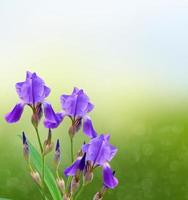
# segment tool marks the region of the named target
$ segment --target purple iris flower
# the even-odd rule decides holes
[[[44,111],[48,109],[51,105],[45,102],[45,98],[50,94],[50,88],[47,87],[42,79],[35,73],[27,72],[26,75],[26,80],[22,82],[19,82],[15,85],[17,93],[20,99],[20,102],[16,104],[12,111],[5,116],[6,121],[9,123],[13,123],[18,122],[23,112],[24,108],[25,105],[29,105],[32,109],[33,111],[32,122],[34,123],[38,123],[42,115],[42,105],[46,105],[44,107]]]
[[[82,148],[82,150],[85,156],[85,169],[84,170],[86,174],[87,170],[86,168],[87,166],[86,162],[87,163],[89,163],[90,167],[89,166],[90,172],[96,167],[101,166],[103,169],[103,183],[105,187],[109,188],[113,188],[117,186],[118,182],[118,181],[110,167],[109,163],[115,155],[117,151],[117,148],[113,146],[109,143],[110,138],[110,134],[104,135],[103,134],[91,139],[91,140],[88,144],[84,144]],[[81,161],[81,157],[78,157],[77,159],[70,167],[66,168],[64,172],[66,176],[75,176],[78,169],[79,169]]]
[[[64,117],[67,116],[71,119],[72,123],[72,125],[69,130],[69,133],[73,136],[80,128],[83,120],[83,131],[88,137],[93,138],[97,136],[97,134],[93,127],[90,117],[86,115],[93,110],[94,106],[90,101],[88,96],[86,95],[82,89],[79,89],[75,87],[73,90],[72,94],[68,95],[62,95],[60,98],[61,103],[63,111],[62,113],[58,113],[58,115],[57,115],[53,112],[49,113],[46,117],[45,122],[45,126],[48,128],[56,128],[61,122]]]
[[[105,135],[102,134],[98,136],[90,140],[91,141],[87,144],[83,145],[82,150],[85,154],[86,151],[86,160],[92,161],[94,167],[98,165],[103,166],[106,162],[110,162],[115,155],[117,151],[117,148],[113,146],[109,143],[110,137],[110,135],[109,134]]]

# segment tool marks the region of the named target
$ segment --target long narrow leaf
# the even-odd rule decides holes
[[[54,200],[62,200],[61,194],[57,186],[56,181],[53,174],[48,166],[45,165],[45,175],[44,179],[45,183],[49,190]],[[42,166],[41,156],[32,144],[29,142],[30,151],[31,159],[31,160],[33,164],[37,170],[37,171],[41,172]]]
[[[0,198],[0,200],[12,200],[10,199],[4,198]]]

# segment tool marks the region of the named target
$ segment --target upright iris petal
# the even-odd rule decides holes
[[[73,118],[79,117],[83,117],[89,112],[93,109],[94,106],[90,103],[89,98],[84,92],[82,89],[80,91],[79,89],[75,87],[71,95],[62,95],[60,98],[62,106],[62,108],[66,113],[67,115],[72,117]]]
[[[111,166],[107,163],[106,162],[103,166],[103,183],[105,187],[113,189],[114,188],[118,185],[118,180],[114,175],[114,173],[110,167]]]
[[[26,80],[24,82],[20,82],[16,84],[16,90],[21,100],[28,104],[34,105],[34,104],[43,102],[45,98],[49,95],[50,91],[50,89],[46,86],[45,85],[44,81],[39,77],[38,77],[36,73],[27,72],[26,76]]]
[[[17,122],[20,118],[23,112],[24,107],[25,105],[29,105],[32,109],[33,111],[32,122],[34,126],[38,126],[38,122],[39,122],[43,111],[41,106],[42,106],[44,102],[46,97],[50,94],[50,90],[45,84],[43,80],[35,73],[27,72],[25,81],[16,83],[16,90],[18,95],[20,99],[20,103],[16,104],[16,105],[11,112],[6,115],[5,118],[8,123],[12,123]]]

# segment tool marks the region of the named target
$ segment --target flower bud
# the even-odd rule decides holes
[[[81,148],[77,153],[76,156],[77,157],[82,157],[83,156],[83,152]],[[84,140],[83,145],[85,145],[86,144]]]
[[[35,128],[39,126],[38,125],[40,121],[40,119],[41,119],[43,114],[42,105],[43,104],[39,103],[36,105],[37,106],[33,108],[33,114],[31,120],[32,123]]]
[[[44,155],[45,155],[50,152],[51,152],[54,146],[54,144],[55,143],[51,142],[51,129],[49,129],[48,136],[48,137],[44,142]]]
[[[71,182],[71,194],[74,194],[77,190],[78,189],[80,184],[80,180],[75,177],[77,176],[74,176]]]
[[[36,171],[31,171],[30,175],[31,173],[31,176],[36,183],[40,186],[42,186],[42,184],[40,176],[38,172]]]
[[[59,140],[58,138],[56,145],[56,147],[54,157],[54,162],[57,167],[60,163],[61,159],[61,153]]]
[[[23,148],[23,154],[26,161],[28,161],[29,157],[29,146],[27,140],[27,139],[24,132],[22,134]]]
[[[103,195],[99,192],[98,192],[94,195],[93,200],[102,200],[103,199]]]
[[[69,129],[69,133],[70,137],[72,137],[73,138],[76,132],[78,132],[81,126],[82,122],[82,118],[78,117],[80,118],[76,118],[78,119],[72,121],[72,124]]]
[[[65,193],[64,192],[63,199],[66,200],[70,200],[70,197]]]
[[[93,172],[89,171],[85,173],[83,177],[83,180],[85,185],[91,183],[93,179]]]
[[[63,179],[57,178],[56,182],[57,180],[57,184],[62,194],[64,194],[65,190],[65,183]]]
[[[87,161],[85,169],[83,178],[84,184],[90,184],[88,183],[92,182],[93,178],[92,165],[91,161]]]

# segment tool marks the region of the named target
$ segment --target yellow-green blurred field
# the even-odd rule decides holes
[[[19,101],[14,87],[15,83],[24,80],[26,69],[35,72],[45,80],[46,85],[50,87],[52,91],[47,100],[52,104],[56,111],[60,111],[60,103],[59,98],[62,93],[69,94],[74,86],[84,89],[96,107],[91,114],[94,126],[98,133],[111,133],[111,144],[118,146],[118,153],[111,163],[120,183],[116,189],[107,193],[104,199],[109,200],[188,200],[188,67],[187,50],[188,42],[187,37],[188,5],[187,1],[179,1],[161,0],[155,1],[143,0],[123,1],[103,0],[89,1],[85,0],[77,1],[73,0],[67,1],[34,0],[29,2],[22,0],[11,1],[0,0],[0,22],[1,26],[0,37],[0,156],[0,197],[9,198],[15,200],[40,200],[40,194],[27,172],[27,167],[22,154],[22,145],[18,135],[25,131],[30,140],[38,147],[34,130],[30,122],[30,109],[26,107],[20,122],[10,125],[5,122],[4,116]],[[69,139],[67,131],[69,126],[69,121],[67,118],[61,126],[53,131],[54,142],[59,137],[62,147],[62,155],[61,172],[70,162]],[[96,191],[100,189],[102,183],[100,169],[95,174],[94,182],[83,193],[82,200],[91,200]],[[86,138],[80,131],[76,136],[75,152]],[[41,123],[40,128],[40,134],[43,139],[47,136],[47,132]],[[48,157],[47,163],[53,170],[52,157],[52,152]]]
[[[100,88],[91,90],[87,85],[86,90],[91,99],[95,104],[95,109],[91,115],[93,119],[94,125],[99,133],[111,133],[111,143],[118,147],[118,155],[113,159],[112,165],[119,179],[119,186],[113,191],[109,191],[104,199],[146,200],[171,199],[171,200],[188,199],[188,194],[187,190],[188,184],[187,176],[188,162],[188,136],[187,132],[188,110],[186,103],[186,99],[177,99],[171,101],[161,97],[160,99],[137,95],[125,95],[126,91],[118,92],[116,90],[106,91]],[[7,124],[2,118],[1,124],[0,147],[0,161],[1,165],[0,172],[0,195],[17,200],[24,199],[40,199],[40,194],[27,172],[27,167],[22,155],[22,146],[18,135],[24,130],[32,141],[37,147],[36,136],[30,121],[30,109],[27,108],[19,123],[12,125]],[[69,138],[67,132],[69,125],[69,121],[67,118],[62,125],[57,129],[53,131],[53,139],[60,138],[62,145],[62,150],[63,154],[61,170],[70,163]],[[91,199],[94,194],[101,186],[101,172],[99,169],[95,175],[94,181],[83,194],[84,199]],[[13,85],[9,85],[12,94],[4,101],[1,111],[1,115],[7,112],[17,100],[16,93],[13,89]],[[57,89],[66,93],[69,92],[66,88],[70,88],[70,84],[65,87],[57,85],[49,100],[56,107],[56,111],[60,109],[59,97],[60,93],[56,92]],[[83,140],[87,140],[80,131],[76,136],[76,145],[75,150],[78,149]],[[47,137],[47,132],[41,124],[40,129],[40,133],[43,138]],[[48,162],[53,170],[52,157],[52,152],[48,157]],[[46,83],[53,82],[49,77],[46,79]]]

